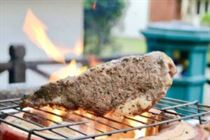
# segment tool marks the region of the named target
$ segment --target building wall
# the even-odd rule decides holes
[[[113,33],[115,36],[132,37],[136,38],[140,37],[140,30],[142,30],[147,26],[148,22],[148,12],[149,12],[148,8],[150,1],[151,0],[127,0],[128,4],[125,12],[121,20],[113,29]]]
[[[173,20],[180,19],[181,5],[181,0],[150,0],[150,13],[149,17],[150,21],[154,22],[155,21],[168,21]]]

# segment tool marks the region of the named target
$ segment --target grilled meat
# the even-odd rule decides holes
[[[25,98],[21,104],[23,107],[30,106],[43,106],[48,104],[53,105],[60,105],[70,110],[75,110],[79,108],[95,113],[97,115],[103,115],[107,113],[112,111],[124,115],[134,115],[139,114],[149,109],[166,94],[167,91],[172,84],[172,76],[176,73],[176,69],[174,64],[172,60],[165,54],[161,52],[153,52],[143,55],[137,56],[133,56],[125,57],[102,64],[95,67],[91,68],[81,75],[76,77],[69,77],[65,79],[60,80],[55,83],[50,83],[43,86],[32,95],[29,97]]]

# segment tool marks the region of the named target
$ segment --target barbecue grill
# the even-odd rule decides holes
[[[206,122],[208,117],[210,114],[210,106],[201,105],[196,101],[190,102],[169,98],[165,97],[160,100],[153,109],[147,112],[147,116],[143,115],[139,115],[139,118],[145,118],[143,119],[138,119],[127,116],[125,116],[125,119],[135,122],[139,126],[132,126],[131,124],[127,124],[126,121],[121,122],[113,118],[107,117],[106,116],[98,117],[97,116],[91,117],[87,114],[81,114],[76,111],[72,113],[76,116],[83,118],[83,121],[73,121],[66,123],[57,122],[48,118],[41,118],[54,123],[50,126],[44,126],[37,123],[21,117],[19,117],[15,114],[22,113],[29,114],[29,115],[37,117],[37,114],[29,111],[25,109],[20,108],[19,104],[22,98],[20,98],[5,100],[0,101],[0,123],[4,125],[4,123],[21,131],[27,132],[28,140],[35,136],[45,139],[72,139],[76,140],[85,139],[92,139],[99,138],[103,136],[109,137],[116,134],[123,133],[127,133],[131,131],[141,131],[139,130],[155,127],[162,125],[167,125],[171,123],[176,121],[187,120],[194,120],[201,124]],[[5,118],[9,116],[20,120],[37,126],[37,129],[26,129],[19,125],[15,125],[6,119]],[[68,136],[55,130],[61,129],[62,128],[68,129],[72,131],[77,135]],[[82,125],[94,129],[93,133],[86,133],[81,130],[78,130],[77,127]],[[89,125],[90,122],[94,122],[104,126],[107,128],[111,128],[104,131],[99,128],[95,128]],[[50,138],[46,136],[39,133],[43,131],[48,131],[58,137],[54,138]],[[61,116],[55,113],[50,112],[34,107],[33,109],[47,113],[57,116]],[[156,114],[157,112],[152,110],[154,109],[171,115],[166,116],[161,113]],[[117,125],[112,125],[113,123],[123,125],[123,127],[118,128]],[[160,115],[162,119],[158,119],[157,117],[151,117],[156,115]],[[150,120],[145,122],[145,119]],[[106,121],[100,121],[104,119]]]

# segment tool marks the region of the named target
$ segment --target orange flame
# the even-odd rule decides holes
[[[145,125],[145,123],[148,123],[148,118],[143,117],[139,116],[130,116],[131,119],[124,118],[123,116],[119,116],[116,114],[114,114],[111,112],[105,115],[106,118],[110,118],[110,120],[109,119],[105,119],[105,118],[96,116],[87,112],[83,110],[78,110],[73,112],[76,112],[74,113],[71,112],[65,116],[68,118],[75,121],[88,121],[87,125],[82,126],[78,126],[77,130],[87,134],[93,134],[98,132],[95,130],[100,130],[104,132],[109,132],[115,130],[114,128],[121,129],[127,128],[129,127],[124,124],[127,124],[133,127],[137,127]],[[104,136],[95,138],[98,139],[117,140],[128,139],[137,139],[143,136],[147,135],[151,135],[154,133],[150,133],[153,131],[147,132],[147,129],[143,129],[141,130],[128,131],[127,133],[120,133],[114,134],[110,136]],[[151,114],[147,113],[146,113],[141,114],[148,117],[152,117]],[[110,121],[112,120],[116,120],[117,121],[121,123],[117,123],[113,121]],[[134,121],[134,120],[138,120],[142,121],[140,122]],[[80,115],[74,115],[76,114],[75,113],[78,114]],[[78,116],[81,115],[82,117]],[[144,122],[144,123],[141,123],[142,122]],[[102,125],[105,124],[107,125]]]
[[[56,61],[64,63],[64,57],[56,47],[53,42],[49,39],[47,33],[47,29],[46,25],[35,16],[31,10],[28,10],[27,14],[26,15],[24,24],[23,29],[23,30],[27,35],[32,42],[45,51],[45,52],[48,56]]]
[[[147,130],[143,129],[141,131],[137,130],[134,130],[134,137],[132,138],[136,139],[141,138],[139,137],[145,136],[146,132],[146,131]],[[147,123],[148,119],[140,116],[135,116],[130,118],[137,120],[141,120],[143,122]],[[142,125],[144,124],[140,124],[133,121],[129,120],[129,124],[135,127],[137,127]],[[147,113],[143,113],[143,115],[148,116],[150,115]]]
[[[70,53],[78,56],[82,54],[83,52],[83,45],[81,41],[79,39],[79,42],[78,40],[73,48],[61,47],[59,47],[60,52],[64,55],[69,54]]]
[[[47,28],[45,24],[39,19],[35,16],[33,12],[29,9],[26,15],[24,24],[23,29],[23,30],[27,35],[32,42],[37,46],[44,50],[47,55],[54,60],[58,62],[64,63],[65,62],[65,58],[64,55],[70,53],[77,55],[81,55],[83,51],[83,46],[81,41],[77,41],[75,45],[75,47],[71,48],[64,47],[58,48],[49,38],[47,34]],[[80,74],[86,70],[88,68],[84,67],[78,68],[77,64],[75,60],[72,60],[67,66],[60,69],[59,71],[55,72],[51,75],[49,80],[52,81],[62,79],[68,76],[74,76]]]
[[[75,60],[72,60],[67,66],[60,69],[59,71],[55,72],[50,76],[49,81],[51,81],[51,82],[55,81],[59,79],[63,79],[69,76],[76,76],[81,74],[87,70],[87,67],[85,66],[79,68],[78,69],[77,64]]]
[[[58,48],[48,36],[47,33],[47,26],[29,9],[26,15],[23,27],[23,30],[31,41],[37,46],[44,50],[44,51],[48,56],[49,57],[58,62],[63,63],[65,62],[65,58],[64,55],[70,53],[72,53],[76,55],[81,55],[83,51],[83,45],[81,41],[77,41],[75,45],[75,47],[71,48],[64,47]],[[62,79],[68,76],[73,76],[78,75],[84,72],[87,68],[85,67],[78,67],[78,66],[75,60],[72,60],[71,62],[64,67],[59,70],[51,75],[49,80],[51,81],[55,81],[61,79]],[[44,107],[45,110],[50,111],[59,115],[62,114],[62,111],[55,109],[52,108],[48,106],[49,107]],[[50,117],[48,114],[47,118],[61,122],[63,119],[52,115]]]
[[[66,113],[64,108],[58,107],[60,108],[53,107],[55,108],[53,108],[49,106],[45,106],[40,109],[43,110],[53,113],[54,114],[45,113],[46,116],[44,117],[49,119],[52,120],[53,121],[51,121],[49,121],[47,125],[49,126],[53,124],[53,122],[51,122],[54,121],[54,122],[58,123],[63,122],[63,118],[59,116],[64,116],[65,112]]]
[[[91,67],[93,67],[101,63],[96,57],[97,56],[91,55],[89,55],[88,58],[88,63],[89,63]]]

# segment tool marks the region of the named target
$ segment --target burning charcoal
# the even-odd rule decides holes
[[[24,99],[21,104],[22,107],[31,106],[57,105],[62,106],[70,110],[75,110],[81,108],[97,115],[103,115],[109,112],[113,112],[124,115],[136,115],[148,110],[165,95],[167,91],[170,87],[172,83],[172,76],[176,73],[176,69],[174,64],[172,60],[165,54],[161,52],[154,52],[139,56],[134,56],[126,57],[102,64],[99,65],[88,70],[80,76],[73,77],[69,77],[65,79],[60,80],[54,83],[50,83],[43,86],[32,95]]]

